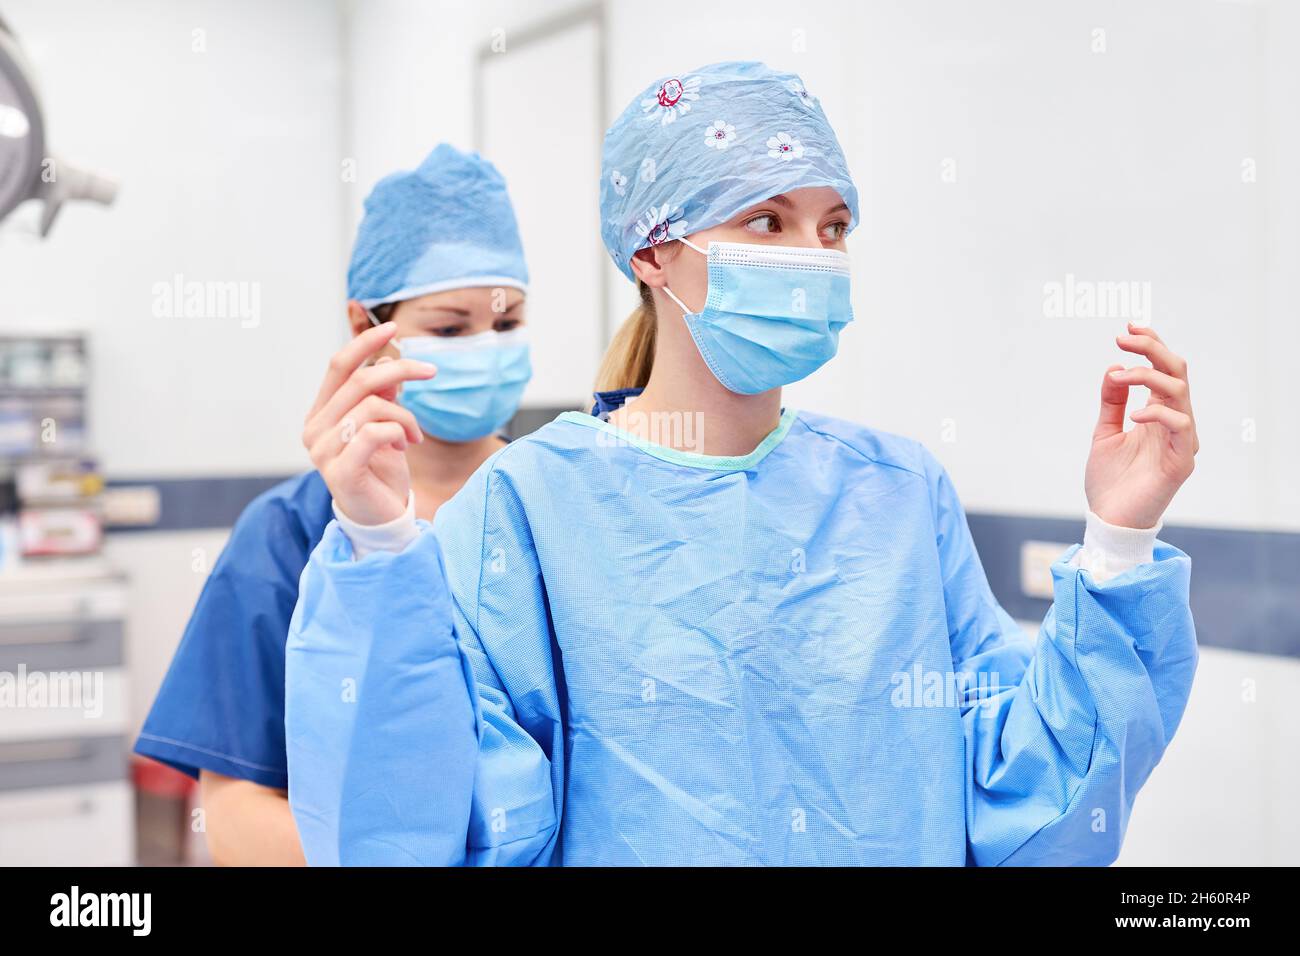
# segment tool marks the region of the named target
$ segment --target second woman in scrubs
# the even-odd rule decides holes
[[[513,210],[502,177],[486,160],[441,144],[417,168],[381,179],[367,198],[348,273],[348,316],[354,338],[333,358],[333,368],[354,371],[363,356],[382,359],[355,378],[366,378],[371,393],[339,430],[315,435],[319,443],[344,442],[378,411],[402,426],[401,446],[375,459],[376,469],[400,467],[410,476],[415,514],[430,519],[486,458],[506,444],[499,433],[513,415],[530,374],[527,345],[522,341],[527,272]],[[135,749],[200,779],[207,841],[217,863],[288,865],[304,861],[286,795],[288,780],[284,734],[284,648],[300,574],[332,515],[329,491],[314,470],[274,487],[247,506],[209,577]],[[414,366],[415,372],[395,398],[396,385]]]
[[[339,511],[304,571],[286,658],[290,798],[310,863],[636,864],[1107,864],[1117,856],[1135,797],[1179,725],[1196,665],[1187,555],[1155,539],[1165,507],[1191,471],[1196,442],[1184,364],[1151,330],[1129,329],[1116,343],[1153,364],[1106,372],[1083,485],[1089,505],[1084,539],[1052,564],[1056,600],[1032,643],[993,598],[953,485],[939,462],[916,441],[782,405],[781,389],[828,362],[852,316],[845,237],[858,219],[858,195],[825,114],[797,77],[753,63],[721,63],[657,81],[622,114],[605,137],[601,234],[617,266],[641,287],[643,307],[612,353],[603,385],[645,389],[607,421],[571,412],[493,456],[428,526],[410,518],[406,475],[374,469],[372,452],[403,436],[395,421],[319,465]],[[1147,385],[1153,398],[1123,426],[1131,386]]]

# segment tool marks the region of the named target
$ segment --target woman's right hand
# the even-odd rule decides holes
[[[413,414],[395,402],[401,381],[430,379],[437,373],[433,364],[407,359],[380,358],[374,365],[366,362],[391,342],[396,330],[390,322],[358,334],[332,357],[317,397],[305,422],[303,442],[339,508],[349,519],[366,526],[390,522],[405,513],[411,488],[410,473],[404,453],[409,444],[425,440]]]

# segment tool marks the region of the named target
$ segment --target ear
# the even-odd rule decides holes
[[[629,262],[636,278],[651,288],[664,288],[668,282],[664,267],[672,257],[667,251],[666,245],[644,247],[635,253]]]
[[[351,334],[355,337],[373,326],[366,309],[354,300],[349,300],[347,307],[348,318]]]

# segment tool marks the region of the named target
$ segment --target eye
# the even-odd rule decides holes
[[[518,327],[521,323],[520,319],[512,317],[508,317],[497,320],[494,324],[494,331],[501,332],[509,331]]]
[[[744,223],[744,227],[751,231],[768,234],[778,232],[780,228],[779,222],[776,216],[770,213],[762,213],[748,220]]]
[[[823,227],[822,236],[827,242],[835,243],[843,240],[847,232],[847,223],[842,221],[836,221],[829,223]]]
[[[464,326],[459,324],[455,324],[431,328],[428,333],[432,336],[446,338],[455,337],[461,334],[464,330]]]

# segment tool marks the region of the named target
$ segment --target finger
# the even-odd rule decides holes
[[[437,367],[431,363],[412,359],[390,359],[357,370],[326,405],[326,413],[337,411],[339,419],[351,407],[357,405],[368,395],[375,394],[391,400],[396,396],[397,388],[402,382],[412,380],[429,380],[437,374]]]
[[[352,374],[373,355],[386,346],[396,332],[396,327],[389,322],[379,326],[370,328],[356,336],[332,356],[320,389],[306,418],[311,418]]]
[[[310,446],[320,434],[337,426],[347,412],[371,394],[385,395],[390,401],[395,395],[397,385],[406,380],[426,380],[436,376],[437,368],[430,363],[407,359],[397,359],[357,369],[334,394],[309,422],[304,434]]]
[[[1183,412],[1189,412],[1189,390],[1187,382],[1159,370],[1145,366],[1136,366],[1131,368],[1108,373],[1108,378],[1126,387],[1145,386],[1164,403],[1169,404]]]
[[[370,422],[360,428],[353,438],[335,460],[334,473],[355,477],[370,469],[370,462],[375,452],[385,447],[391,446],[401,451],[405,451],[407,444],[402,426],[395,422]]]
[[[1159,343],[1164,341],[1155,330],[1149,326],[1140,325],[1129,320],[1127,327],[1129,334],[1136,334],[1146,336],[1152,338]]]
[[[1187,380],[1187,365],[1184,359],[1177,355],[1158,339],[1147,335],[1130,334],[1117,336],[1116,343],[1122,350],[1144,356],[1159,370],[1180,379]]]
[[[1164,427],[1169,432],[1171,444],[1176,453],[1190,457],[1195,455],[1198,445],[1193,421],[1190,415],[1165,405],[1146,405],[1129,416],[1136,424],[1157,424]]]
[[[371,394],[360,405],[346,413],[338,424],[331,428],[321,431],[309,451],[311,459],[318,469],[325,467],[342,453],[364,426],[372,422],[396,422],[402,426],[407,443],[419,443],[425,439],[413,414],[409,410]]]
[[[1098,420],[1093,439],[1104,438],[1123,431],[1124,418],[1129,392],[1127,387],[1113,380],[1110,373],[1119,370],[1123,370],[1123,366],[1117,364],[1109,367],[1103,378],[1101,393],[1101,406]]]
[[[395,401],[399,390],[395,384],[394,386],[376,391],[375,393],[386,400]],[[376,360],[374,364],[378,365],[393,361],[392,356],[382,356]]]
[[[411,444],[423,441],[423,434],[414,415],[406,408],[373,394],[368,396],[357,406],[344,415],[338,426],[324,433],[321,438],[332,447],[324,450],[326,454],[337,454],[345,444],[349,443],[362,426],[371,422],[394,421],[402,425],[407,439]]]

